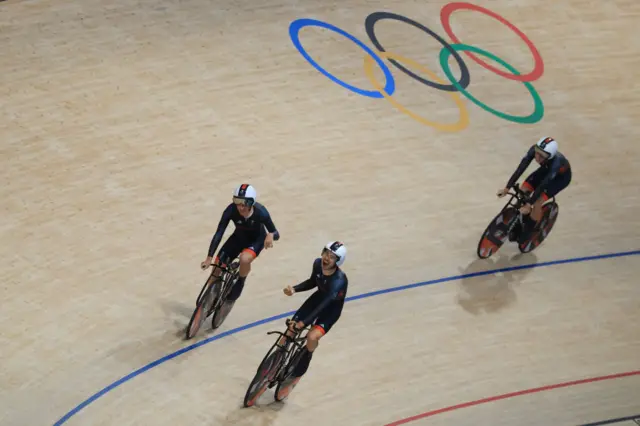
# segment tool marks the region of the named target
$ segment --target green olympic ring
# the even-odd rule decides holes
[[[544,112],[544,107],[541,98],[531,83],[525,81],[524,84],[534,99],[534,112],[528,116],[520,116],[510,115],[496,110],[483,103],[474,97],[458,83],[454,77],[448,64],[448,60],[451,53],[448,49],[443,48],[439,54],[440,63],[447,77],[458,90],[462,94],[478,106],[486,111],[491,113],[503,119],[518,123],[528,124],[538,122],[543,118]],[[500,64],[511,72],[516,75],[521,75],[514,67],[495,55],[477,47],[464,44],[453,44],[449,46],[456,51],[471,51],[489,58]]]

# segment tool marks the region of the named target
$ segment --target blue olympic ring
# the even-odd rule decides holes
[[[325,22],[317,20],[304,18],[295,20],[290,24],[289,31],[290,37],[294,45],[301,54],[311,65],[328,78],[345,88],[355,93],[372,98],[383,98],[383,95],[378,91],[367,91],[348,84],[331,74],[319,65],[310,56],[303,47],[299,38],[299,31],[306,26],[315,26],[333,31],[347,38],[359,46],[369,55],[375,60],[385,75],[386,83],[384,90],[388,95],[392,95],[395,90],[395,81],[391,71],[379,56],[375,52],[354,36],[335,26]]]

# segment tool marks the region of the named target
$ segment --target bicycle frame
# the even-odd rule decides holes
[[[507,208],[513,208],[517,213],[515,220],[511,220],[508,228],[508,232],[510,232],[518,221],[522,225],[524,225],[523,214],[518,210],[528,202],[528,194],[521,190],[519,184],[517,183],[512,187],[513,191],[508,191],[508,195],[512,195],[510,199],[502,210],[503,213]],[[555,197],[552,197],[543,203],[543,207],[551,203],[555,203]],[[517,199],[515,203],[513,202],[514,198]]]
[[[522,206],[527,203],[527,194],[521,190],[517,182],[507,193],[507,195],[512,195],[507,204],[505,208],[511,205],[518,210]],[[516,203],[511,204],[515,197]]]
[[[235,262],[231,262],[231,266],[224,266],[212,264],[212,270],[210,275],[205,283],[202,287],[200,292],[197,298],[197,302],[199,302],[202,296],[208,287],[214,283],[217,278],[223,283],[227,283],[227,278],[231,275],[237,270],[237,266],[235,267],[231,267],[236,263]],[[215,276],[215,272],[218,270],[221,271],[219,275]],[[222,290],[226,290],[224,287]]]
[[[505,208],[509,206],[515,197],[517,201],[513,205],[514,208],[518,209],[528,202],[528,194],[521,190],[519,185],[517,182],[506,195],[511,195],[511,199],[508,202]],[[555,197],[551,197],[546,201],[542,204],[544,205],[555,201]]]
[[[306,342],[306,339],[310,325],[304,328],[296,331],[294,336],[287,335],[286,332],[274,331],[267,332],[267,335],[277,334],[279,337],[269,350],[269,354],[276,347],[285,353],[285,356],[280,365],[277,372],[274,376],[277,378],[281,376],[282,370],[288,367],[294,355],[303,348]],[[279,343],[283,337],[286,339],[284,344]],[[302,333],[307,330],[307,332],[303,337]],[[296,348],[294,349],[290,348],[292,344]]]
[[[520,222],[523,223],[523,214],[519,212],[519,209],[528,202],[528,194],[521,190],[519,185],[517,182],[511,189],[507,194],[512,196],[502,210],[503,211],[510,207],[514,208],[518,213],[517,217]],[[542,204],[544,205],[555,202],[555,197],[551,197],[546,201]],[[515,223],[514,221],[509,228],[510,231]],[[512,203],[515,197],[516,201],[515,203]]]

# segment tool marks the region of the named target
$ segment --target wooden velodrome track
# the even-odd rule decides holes
[[[476,4],[504,18],[530,39],[534,50],[508,25],[482,11],[444,1],[124,0],[10,0],[0,3],[0,73],[2,166],[0,416],[1,425],[385,425],[574,425],[640,415],[640,320],[639,255],[640,105],[636,80],[640,69],[640,3],[635,0],[476,0]],[[303,303],[304,295],[286,298],[281,289],[304,279],[324,242],[341,238],[348,246],[349,296],[366,295],[348,302],[339,323],[322,341],[305,377],[285,404],[269,403],[269,392],[258,408],[241,409],[242,398],[257,365],[273,340],[266,331],[283,329],[283,317]],[[256,261],[241,299],[219,331],[202,330],[194,341],[184,342],[183,332],[206,274],[198,270],[220,215],[237,183],[253,183],[283,236]],[[481,233],[505,202],[494,197],[530,145],[542,135],[554,136],[573,167],[573,184],[558,197],[560,216],[550,237],[534,253],[522,255],[510,244],[489,260],[478,260],[474,251]],[[440,57],[443,44],[407,20],[416,21],[456,48],[469,73],[468,95],[488,105],[484,109],[452,86],[448,92],[420,83],[386,60],[372,61],[365,50],[384,58],[367,34],[367,16],[380,45],[419,77],[449,85]],[[454,57],[442,58],[456,81],[464,77]],[[467,56],[473,48],[482,48],[479,58],[507,76],[501,76]],[[318,72],[293,44],[298,37],[303,51],[332,77]],[[384,86],[391,94],[387,100],[375,88]]]

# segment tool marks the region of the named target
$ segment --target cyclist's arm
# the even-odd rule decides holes
[[[506,188],[512,188],[523,173],[531,163],[535,156],[535,149],[533,145],[522,159],[519,165],[516,170],[511,177],[508,182]]]
[[[293,288],[295,292],[306,291],[313,289],[317,286],[314,276],[316,272],[321,270],[320,259],[315,259],[310,277],[306,280],[295,286]]]
[[[222,215],[215,233],[210,244],[208,252],[208,258],[212,258],[214,255],[221,241],[225,231],[228,224],[231,219],[231,214],[233,210],[233,205],[229,205],[225,210]]]
[[[265,227],[269,233],[273,234],[273,238],[275,241],[279,240],[280,236],[279,232],[276,228],[270,215],[266,207],[262,206],[263,210],[264,220],[263,218],[263,223]]]
[[[297,292],[306,291],[310,290],[316,287],[315,279],[310,278],[294,286],[293,287],[294,290],[297,294]]]

